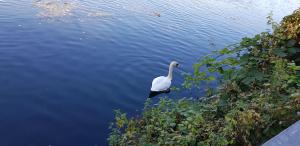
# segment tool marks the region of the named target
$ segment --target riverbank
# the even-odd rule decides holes
[[[112,124],[109,140],[110,145],[259,145],[266,141],[299,119],[296,112],[300,110],[300,38],[300,8],[291,15],[284,17],[282,21],[278,24],[269,17],[268,22],[273,28],[273,32],[263,32],[252,38],[243,38],[241,42],[223,49],[205,57],[194,64],[194,73],[186,77],[183,90],[189,88],[195,88],[204,82],[218,82],[220,87],[208,90],[210,96],[201,98],[201,100],[183,98],[179,100],[173,100],[169,98],[162,98],[158,105],[153,106],[150,100],[146,101],[143,114],[135,118],[127,118],[126,114],[116,110],[116,122]]]

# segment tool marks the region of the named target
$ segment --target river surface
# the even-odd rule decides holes
[[[199,58],[214,50],[239,41],[242,37],[250,36],[270,28],[266,23],[268,14],[273,10],[273,17],[277,21],[300,6],[300,1],[296,0],[157,0],[71,0],[60,1],[42,0],[34,2],[30,0],[0,0],[0,146],[97,146],[107,145],[109,123],[113,121],[113,109],[120,109],[132,116],[141,112],[145,100],[148,95],[151,82],[154,77],[167,74],[168,65],[170,61],[175,60],[181,64],[181,68],[175,70],[173,86],[181,86],[183,79],[182,73],[192,71],[192,64]],[[173,92],[167,96],[178,98],[190,94]]]

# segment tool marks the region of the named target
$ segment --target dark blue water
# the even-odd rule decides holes
[[[300,2],[294,1],[279,0],[275,1],[263,0],[254,1],[250,0],[133,0],[102,0],[63,1],[71,4],[72,8],[65,15],[61,16],[55,12],[48,13],[43,7],[39,7],[29,0],[0,0],[0,146],[68,146],[80,146],[107,145],[108,129],[109,124],[113,119],[113,109],[120,109],[132,115],[140,113],[144,102],[148,94],[151,82],[154,77],[166,74],[169,62],[175,60],[181,63],[181,68],[175,71],[174,85],[179,87],[183,80],[182,72],[191,72],[193,62],[214,50],[239,41],[243,36],[252,36],[257,33],[268,29],[265,17],[273,10],[274,20],[279,20],[300,6]],[[172,92],[170,96],[174,98],[187,95]],[[156,16],[159,12],[161,17]]]

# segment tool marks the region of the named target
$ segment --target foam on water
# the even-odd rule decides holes
[[[74,3],[70,2],[66,2],[58,0],[36,0],[38,1],[34,1],[33,4],[34,6],[39,8],[40,10],[41,8],[41,12],[39,12],[38,16],[43,17],[60,17],[72,15],[72,12],[76,6]]]

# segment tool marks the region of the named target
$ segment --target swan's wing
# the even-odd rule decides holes
[[[166,77],[162,76],[155,78],[152,82],[151,92],[152,91],[164,91],[169,89],[171,85],[171,80]]]

